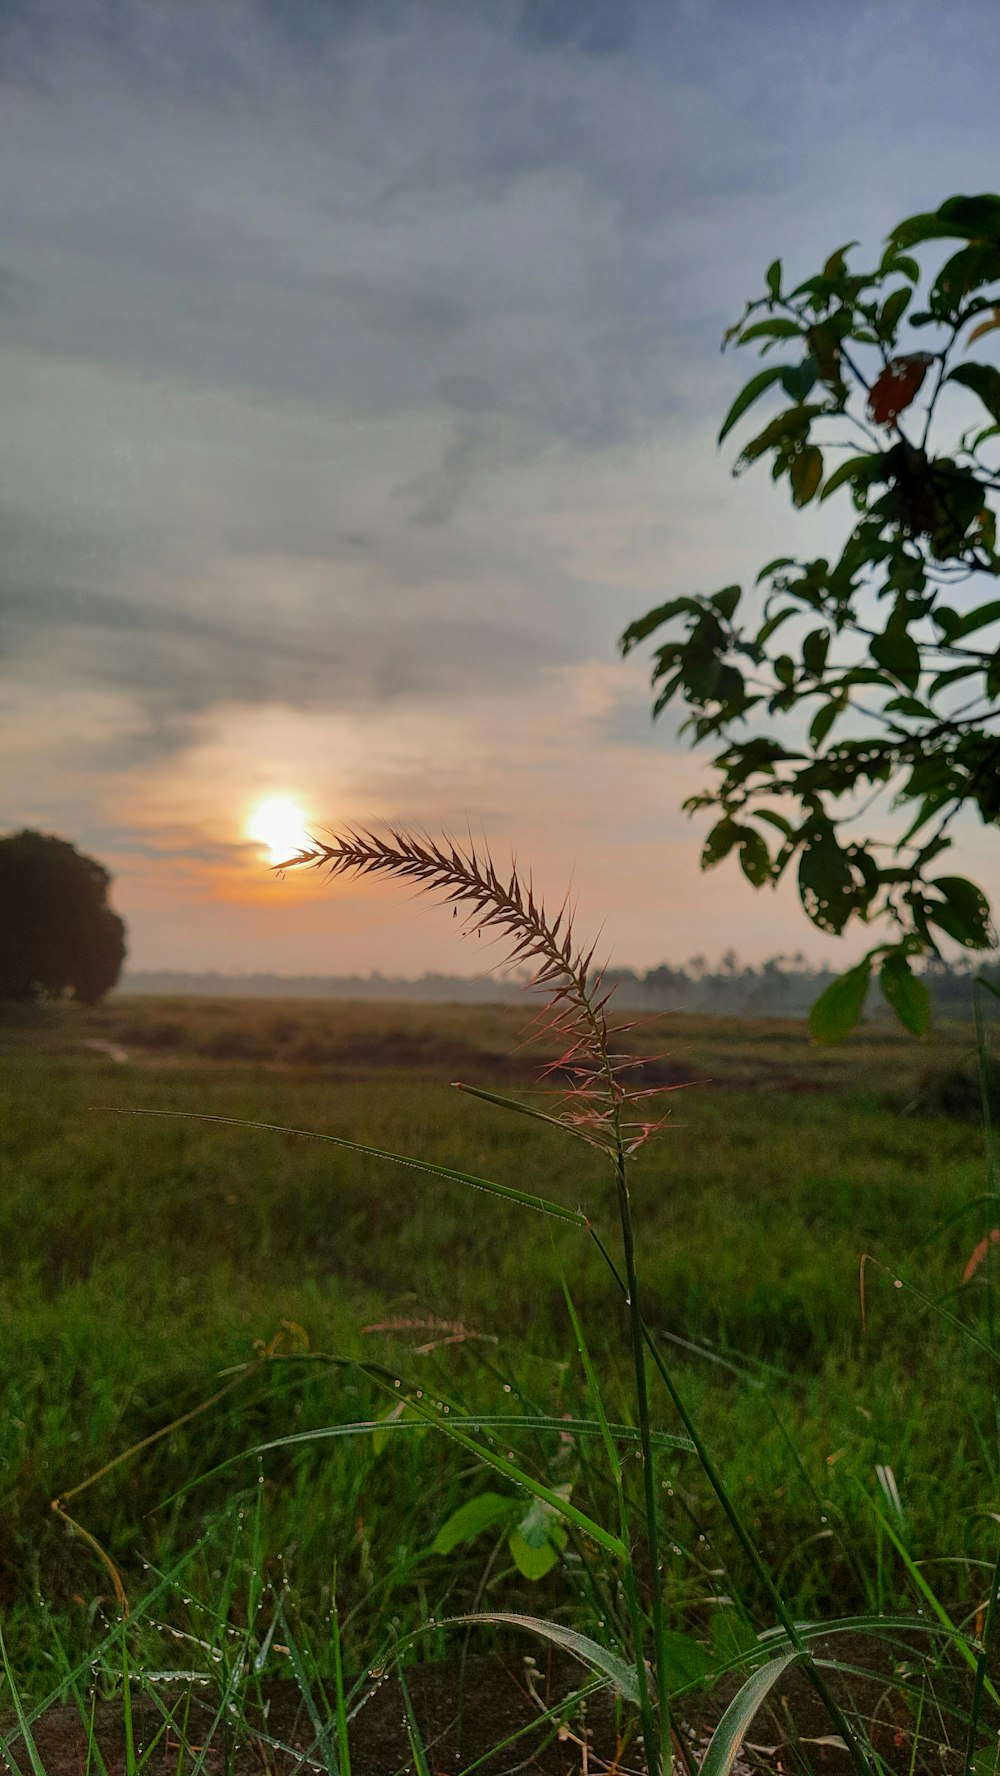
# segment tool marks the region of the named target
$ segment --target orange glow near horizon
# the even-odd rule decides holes
[[[251,813],[246,826],[247,836],[268,849],[270,863],[276,864],[292,857],[310,843],[306,814],[298,803],[286,796],[272,796],[257,803]]]

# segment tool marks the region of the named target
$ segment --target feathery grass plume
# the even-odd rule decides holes
[[[613,1050],[612,1043],[634,1028],[630,1023],[609,1024],[607,1008],[613,989],[605,988],[603,969],[590,973],[596,946],[579,945],[574,935],[573,911],[567,894],[554,918],[550,917],[530,878],[523,882],[514,861],[509,876],[499,874],[487,848],[479,853],[472,842],[463,847],[448,837],[442,842],[392,826],[383,833],[353,827],[318,840],[274,868],[313,867],[332,876],[384,875],[413,883],[457,908],[465,906],[464,933],[491,936],[506,944],[505,963],[526,962],[535,966],[528,989],[547,988],[549,995],[544,1012],[535,1020],[530,1037],[556,1036],[567,1045],[559,1057],[542,1068],[542,1077],[558,1075],[569,1081],[557,1121],[609,1152],[634,1152],[662,1123],[638,1117],[626,1118],[626,1109],[669,1088],[630,1089],[623,1076],[643,1064],[637,1056]]]
[[[572,908],[567,896],[555,917],[550,919],[530,877],[523,883],[513,861],[509,877],[499,875],[487,849],[479,854],[471,840],[466,847],[391,827],[382,833],[352,828],[310,845],[278,867],[311,866],[334,876],[388,875],[443,897],[456,910],[465,907],[464,931],[493,936],[504,943],[507,963],[527,962],[535,966],[530,986],[548,989],[547,1008],[534,1033],[556,1035],[567,1045],[560,1059],[544,1070],[570,1079],[564,1108],[554,1120],[603,1149],[614,1169],[626,1274],[623,1289],[628,1308],[642,1460],[645,1556],[650,1574],[661,1573],[655,1468],[646,1368],[645,1337],[636,1267],[628,1181],[628,1157],[658,1125],[624,1117],[633,1099],[650,1093],[631,1093],[622,1075],[638,1064],[633,1056],[614,1052],[612,1042],[632,1026],[609,1024],[602,970],[589,977],[594,951],[575,941]],[[649,1606],[655,1653],[655,1703],[650,1690],[645,1657],[645,1626],[632,1559],[628,1556],[624,1572],[642,1733],[650,1776],[671,1770],[670,1680],[662,1586],[654,1575]],[[616,1546],[627,1549],[627,1520],[622,1496],[622,1534]]]

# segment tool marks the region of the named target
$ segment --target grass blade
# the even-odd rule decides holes
[[[348,1729],[348,1719],[344,1683],[339,1611],[336,1592],[337,1576],[334,1570],[331,1592],[331,1616],[337,1735],[340,1776],[351,1776],[351,1760]]]
[[[724,1712],[714,1732],[701,1767],[700,1776],[729,1776],[750,1724],[773,1686],[793,1662],[801,1656],[797,1650],[792,1649],[753,1672]]]
[[[18,1725],[34,1776],[46,1776],[23,1704],[12,1673],[2,1629],[0,1629],[0,1657],[11,1694]],[[12,1769],[16,1770],[18,1765],[10,1758]],[[3,1744],[4,1755],[7,1756],[6,1740]]]
[[[584,1228],[589,1226],[589,1218],[581,1211],[571,1209],[535,1194],[525,1192],[481,1177],[410,1156],[406,1156],[326,1133],[246,1119],[226,1117],[204,1113],[115,1106],[106,1106],[112,1113],[128,1116],[194,1121],[278,1133],[325,1142],[346,1150],[468,1186]]]
[[[319,1751],[327,1776],[340,1776],[337,1756],[331,1740],[331,1722],[323,1720],[314,1695],[311,1681],[302,1653],[292,1632],[283,1606],[279,1603],[278,1616],[284,1640],[287,1646],[294,1677],[305,1706],[314,1735],[314,1745],[307,1756],[313,1757]]]
[[[600,1151],[604,1151],[604,1144],[586,1133],[583,1129],[570,1122],[549,1114],[523,1102],[456,1080],[453,1084],[454,1089],[497,1107],[520,1114],[553,1126],[565,1134],[572,1135]]]
[[[160,1502],[158,1509],[163,1510],[240,1462],[299,1445],[357,1436],[378,1436],[411,1432],[423,1433],[429,1426],[456,1438],[455,1423],[470,1431],[548,1431],[556,1434],[597,1438],[603,1435],[598,1421],[515,1414],[451,1415],[424,1414],[416,1401],[409,1402],[420,1417],[355,1421],[288,1434],[251,1447],[225,1459],[181,1487]],[[689,1438],[666,1432],[655,1432],[654,1441],[658,1446],[688,1453],[694,1448]],[[631,1427],[615,1424],[609,1427],[616,1440],[637,1443],[638,1433]],[[482,1446],[467,1438],[463,1440],[488,1462],[492,1457]],[[512,1470],[510,1476],[532,1489],[536,1483]],[[560,1513],[574,1521],[573,1509],[563,1502]],[[592,1533],[598,1528],[587,1519],[577,1525]],[[368,1365],[344,1363],[371,1374]],[[612,1551],[619,1552],[622,1544],[616,1542]]]
[[[414,1711],[403,1664],[400,1660],[397,1664],[397,1677],[403,1699],[408,1735],[416,1776],[431,1776],[422,1735]]]
[[[462,1625],[503,1625],[524,1629],[568,1652],[612,1684],[626,1700],[638,1705],[639,1691],[636,1668],[588,1637],[562,1624],[520,1613],[486,1612],[459,1616],[438,1621],[439,1626]]]
[[[977,1673],[979,1666],[978,1656],[967,1640],[958,1633],[946,1609],[912,1557],[893,1523],[872,1499],[867,1499],[872,1510],[901,1559],[912,1582],[928,1603],[942,1627],[949,1631],[960,1655],[973,1672]],[[1000,1696],[991,1681],[986,1677],[984,1686],[992,1701],[1000,1707]]]

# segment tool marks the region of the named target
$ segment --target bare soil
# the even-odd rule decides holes
[[[431,1776],[453,1776],[475,1764],[482,1776],[634,1776],[643,1769],[642,1745],[607,1691],[595,1694],[563,1724],[538,1718],[581,1686],[585,1673],[571,1658],[540,1656],[537,1661],[484,1656],[411,1668],[406,1677]],[[259,1698],[235,1718],[221,1707],[216,1687],[160,1684],[135,1688],[132,1703],[135,1755],[149,1776],[283,1776],[333,1768],[299,1686],[291,1679],[272,1679],[261,1685]],[[892,1680],[892,1666],[868,1638],[854,1643],[838,1635],[823,1652],[869,1673],[852,1678],[826,1673],[844,1705],[863,1721],[872,1746],[887,1771],[958,1776],[965,1755],[961,1729],[949,1734],[942,1714],[928,1708],[914,1756],[912,1712]],[[748,1776],[755,1770],[787,1776],[849,1776],[851,1761],[808,1681],[794,1668],[781,1680],[752,1724],[732,1776]],[[350,1722],[352,1776],[397,1776],[417,1768],[398,1677],[389,1673]],[[88,1747],[88,1726],[74,1705],[49,1708],[33,1728],[37,1752],[46,1776],[82,1776],[101,1766]],[[686,1757],[675,1756],[675,1776],[697,1769],[721,1712],[735,1686],[690,1699],[682,1731]],[[118,1699],[96,1704],[93,1735],[109,1776],[127,1776],[124,1710]],[[32,1762],[20,1747],[15,1723],[3,1724],[22,1770]],[[325,1730],[333,1737],[332,1713],[319,1695]],[[522,1737],[495,1750],[519,1730]]]

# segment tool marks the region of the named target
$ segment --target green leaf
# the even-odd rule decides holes
[[[797,566],[796,560],[792,557],[782,556],[773,559],[763,566],[756,577],[755,584],[759,585],[763,580],[775,574],[780,570],[790,566]]]
[[[892,620],[883,635],[874,637],[870,643],[870,652],[877,663],[912,691],[916,689],[920,679],[921,669],[921,658],[918,645],[903,626]]]
[[[571,1504],[560,1491],[541,1482],[491,1447],[487,1447],[460,1431],[456,1419],[428,1413],[428,1422],[479,1460],[524,1488],[535,1498],[547,1504],[557,1513],[573,1523],[608,1552],[622,1560],[627,1559],[628,1551],[620,1537],[611,1534],[594,1520]]]
[[[829,985],[812,1006],[809,1019],[811,1032],[816,1041],[826,1043],[838,1041],[854,1027],[861,1017],[870,983],[871,959],[867,959],[848,971]]]
[[[913,283],[918,283],[920,276],[920,267],[915,259],[897,252],[891,243],[884,252],[879,268],[879,276],[886,277],[898,273],[907,277]]]
[[[932,721],[936,720],[934,710],[925,703],[913,697],[907,695],[894,698],[885,704],[885,713],[898,713],[913,719],[920,719]]]
[[[777,300],[780,296],[780,291],[782,271],[782,262],[779,257],[771,263],[766,273],[766,283],[772,297]]]
[[[779,413],[762,431],[745,445],[738,458],[736,472],[740,472],[757,460],[768,450],[780,444],[785,452],[794,444],[803,445],[813,419],[821,413],[822,409],[820,405],[813,403],[796,405]],[[775,476],[783,471],[783,459],[779,456],[774,469]]]
[[[662,1643],[668,1680],[672,1693],[682,1689],[687,1690],[704,1681],[711,1668],[711,1659],[708,1649],[701,1643],[686,1635],[670,1630],[664,1632]]]
[[[785,817],[773,810],[757,807],[754,811],[756,819],[764,820],[773,825],[787,838],[792,836],[793,828],[791,824]]]
[[[830,279],[836,279],[842,276],[845,269],[845,256],[854,247],[858,245],[858,241],[854,240],[847,243],[829,256],[823,267],[822,277]]]
[[[758,338],[780,338],[801,337],[804,329],[797,323],[787,318],[776,317],[757,323],[741,332],[740,343],[744,344]]]
[[[841,698],[833,698],[822,706],[813,719],[809,731],[809,738],[813,747],[818,749],[826,738],[835,722],[846,706],[846,701]]]
[[[820,449],[814,445],[808,445],[793,457],[790,474],[794,502],[797,507],[801,508],[810,502],[818,491],[823,476],[823,458]]]
[[[958,366],[950,372],[946,379],[971,389],[980,399],[994,421],[1000,422],[1000,371],[993,366],[976,363],[967,363]]]
[[[867,488],[875,478],[881,466],[882,459],[880,454],[867,453],[852,457],[843,462],[825,482],[820,497],[821,503],[840,487],[846,483],[856,482],[861,488]]]
[[[727,815],[711,829],[703,848],[701,856],[701,870],[707,870],[723,860],[740,840],[742,829]]]
[[[789,366],[772,366],[756,375],[744,388],[731,407],[716,440],[720,444],[742,416],[767,388],[780,381]]]
[[[758,1646],[757,1637],[752,1627],[738,1610],[731,1606],[722,1606],[712,1611],[710,1632],[713,1666],[727,1665],[735,1658],[742,1658],[756,1650]]]
[[[899,224],[888,238],[893,249],[906,249],[934,239],[952,238],[1000,240],[1000,198],[992,193],[974,197],[960,196],[947,200],[936,212],[918,214]]]
[[[911,288],[903,287],[892,292],[882,306],[878,316],[877,331],[882,340],[888,342],[893,339],[899,324],[910,302],[913,293]]]
[[[737,585],[729,585],[711,596],[710,602],[726,621],[733,616],[741,596],[741,587]]]
[[[759,887],[769,882],[772,878],[771,860],[766,843],[760,834],[750,827],[740,827],[740,863],[744,874],[754,887]]]
[[[967,665],[950,669],[936,675],[931,681],[928,687],[928,696],[934,697],[949,684],[961,681],[979,672],[983,669],[978,661]]]
[[[508,1547],[516,1566],[523,1576],[532,1581],[539,1581],[558,1563],[561,1551],[566,1545],[568,1536],[557,1514],[550,1506],[536,1499],[508,1538]],[[561,1495],[569,1496],[570,1486],[559,1488]]]
[[[987,897],[973,882],[957,876],[944,876],[932,880],[928,885],[944,897],[944,906],[926,903],[927,916],[937,925],[965,947],[976,949],[990,947],[992,936],[991,909]]]
[[[744,1738],[755,1716],[769,1693],[782,1675],[800,1655],[795,1648],[771,1660],[752,1673],[726,1709],[715,1730],[700,1768],[700,1776],[729,1776],[743,1743]]]
[[[899,952],[891,952],[883,958],[880,971],[880,984],[885,997],[904,1026],[917,1036],[925,1036],[930,1026],[931,1004],[928,990],[924,982],[914,975],[906,956]]]
[[[831,639],[830,632],[826,629],[816,629],[808,634],[803,641],[802,650],[803,665],[810,676],[818,679],[822,677],[825,667]]]
[[[948,634],[949,642],[962,638],[982,628],[1000,621],[1000,600],[993,600],[964,615],[951,628]]]
[[[515,1529],[508,1538],[508,1548],[515,1565],[524,1578],[532,1582],[540,1582],[559,1562],[562,1549],[568,1539],[564,1530],[554,1528],[550,1539],[540,1548],[532,1547]]]
[[[774,615],[767,619],[758,632],[755,640],[757,647],[762,647],[786,620],[797,613],[794,605],[783,608]]]
[[[699,607],[696,600],[690,597],[679,597],[671,600],[652,610],[629,626],[620,639],[619,645],[623,655],[627,654],[633,646],[644,640],[664,623],[682,612],[697,612]]]
[[[638,1682],[636,1669],[610,1650],[575,1630],[558,1623],[525,1614],[501,1612],[484,1612],[448,1618],[441,1625],[497,1625],[521,1628],[567,1651],[594,1672],[606,1678],[627,1701],[637,1704],[639,1700]]]
[[[931,292],[929,304],[934,314],[945,314],[950,318],[956,317],[960,312],[964,299],[975,290],[1000,279],[1000,248],[997,244],[978,242],[964,248],[947,261],[939,273]]]
[[[834,828],[828,820],[817,820],[806,832],[798,870],[800,897],[808,917],[823,931],[838,935],[858,906],[858,887],[848,854],[839,844]]]
[[[439,1555],[448,1555],[455,1547],[476,1539],[487,1530],[508,1519],[520,1508],[521,1502],[516,1496],[486,1491],[457,1508],[440,1528],[432,1544],[432,1552]]]
[[[789,398],[798,403],[804,402],[817,381],[819,365],[815,357],[807,356],[800,365],[786,369],[781,378],[782,387]]]

